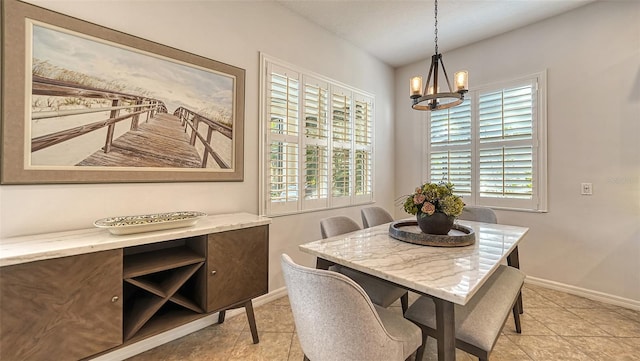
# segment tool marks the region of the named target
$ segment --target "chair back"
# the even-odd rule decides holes
[[[321,233],[323,239],[343,234],[353,232],[362,228],[354,221],[350,218],[345,216],[335,216],[320,220]]]
[[[380,207],[375,206],[361,209],[361,214],[364,228],[367,228],[394,221],[393,217],[384,209]]]
[[[299,341],[305,356],[314,361],[334,360],[404,360],[402,346],[391,338],[370,299],[361,287],[349,278],[336,272],[314,269],[295,264],[287,254],[281,256],[281,264]]]
[[[497,224],[497,217],[495,213],[491,208],[480,206],[465,206],[463,209],[462,214],[456,218],[462,220],[475,221],[479,222],[492,223]]]

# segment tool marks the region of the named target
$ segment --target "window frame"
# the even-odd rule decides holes
[[[471,195],[461,195],[465,204],[485,206],[497,209],[533,212],[548,212],[547,171],[548,167],[547,158],[547,106],[546,102],[547,82],[547,71],[543,71],[512,79],[471,88],[465,98],[471,102],[471,140],[468,145],[431,146],[431,111],[425,118],[423,125],[423,151],[424,157],[422,174],[426,175],[425,179],[431,180],[431,154],[437,152],[471,150]],[[532,134],[530,140],[506,140],[490,142],[481,144],[479,136],[479,121],[480,95],[492,92],[514,88],[531,83],[533,92],[532,119]],[[531,199],[522,199],[491,197],[480,197],[480,166],[479,155],[481,150],[498,147],[506,145],[515,147],[519,145],[532,146],[532,182],[533,186]]]
[[[260,149],[259,176],[259,191],[260,213],[267,216],[280,216],[373,203],[374,171],[375,96],[369,93],[270,56],[261,52],[260,57],[260,112],[259,116],[260,128],[259,145]],[[272,201],[271,186],[271,142],[280,135],[273,136],[270,129],[271,119],[271,96],[271,68],[288,71],[296,75],[298,80],[298,107],[297,160],[297,200],[276,202]],[[326,124],[326,138],[306,136],[306,91],[308,86],[326,89],[327,93]],[[327,189],[316,190],[320,195],[326,190],[326,198],[305,199],[305,184],[308,176],[306,164],[307,147],[326,147],[326,173]],[[333,96],[340,92],[350,98],[348,102],[350,135],[348,140],[341,142],[333,141]],[[347,149],[349,153],[348,171],[349,196],[333,196],[333,168],[334,150]],[[370,121],[368,125],[370,140],[368,146],[356,142],[356,134],[361,133],[356,128],[356,102],[366,102],[368,106]],[[356,152],[364,152],[368,154],[367,165],[357,168],[366,171],[365,176],[356,178]],[[356,194],[356,188],[360,189],[356,183],[360,178],[367,184],[363,183],[370,192],[363,194]]]

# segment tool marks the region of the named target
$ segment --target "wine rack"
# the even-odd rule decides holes
[[[194,276],[205,263],[204,245],[207,237],[194,237],[155,244],[151,247],[145,246],[126,248],[123,265],[124,293],[124,342],[136,337],[142,338],[179,323],[187,322],[198,317],[206,311],[194,281]]]

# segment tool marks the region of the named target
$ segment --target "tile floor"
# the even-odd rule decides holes
[[[522,316],[522,334],[516,334],[511,316],[506,322],[501,336],[489,358],[493,361],[558,361],[562,360],[599,361],[615,361],[640,360],[640,312],[606,304],[537,286],[525,285],[523,295],[525,312]],[[131,358],[127,361],[156,361],[160,360],[191,361],[237,360],[302,361],[303,354],[296,335],[294,323],[287,296],[255,308],[256,320],[260,338],[260,344],[253,344],[244,313],[227,319],[223,324],[211,326]],[[437,360],[435,342],[429,342],[424,360]],[[466,361],[478,359],[458,350],[457,359]],[[399,303],[391,307],[400,312]]]

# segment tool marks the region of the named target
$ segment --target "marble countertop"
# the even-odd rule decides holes
[[[464,305],[519,243],[528,231],[526,227],[511,226],[458,220],[457,223],[471,227],[476,235],[476,241],[473,245],[462,247],[436,247],[417,245],[396,240],[388,235],[389,224],[382,225],[301,245],[299,247],[301,251],[390,281],[417,292],[438,297],[451,302]]]
[[[270,224],[271,219],[247,213],[213,215],[200,218],[194,226],[125,235],[113,235],[106,229],[92,228],[70,231],[34,235],[0,239],[0,266],[5,266],[41,260],[114,249],[140,245],[176,239]]]

